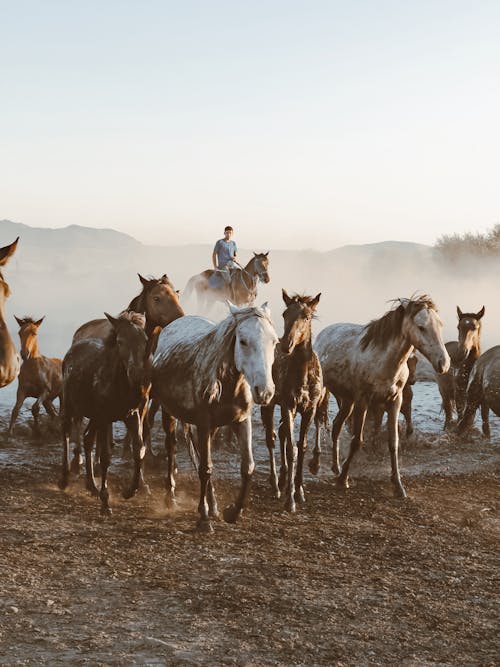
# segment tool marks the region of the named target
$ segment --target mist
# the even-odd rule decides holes
[[[0,225],[0,244],[4,246],[20,234],[18,249],[3,271],[12,293],[6,303],[6,321],[15,343],[19,342],[14,316],[46,317],[39,331],[40,353],[62,358],[70,346],[73,333],[84,321],[103,316],[104,311],[117,315],[142,289],[137,273],[147,277],[158,277],[166,273],[181,292],[181,302],[187,313],[197,313],[195,298],[187,303],[182,292],[189,277],[211,266],[212,245],[169,247],[143,245],[131,237],[111,230],[71,227],[60,230],[42,230],[3,221]],[[456,339],[457,305],[464,311],[477,311],[484,305],[486,309],[482,332],[483,351],[499,342],[500,319],[494,306],[500,277],[500,266],[493,260],[469,260],[454,264],[445,263],[435,248],[414,243],[387,242],[368,245],[348,246],[325,252],[308,250],[288,251],[259,246],[239,249],[239,260],[243,264],[250,260],[253,252],[269,251],[270,284],[259,284],[258,303],[269,302],[278,334],[282,332],[282,287],[290,293],[322,294],[312,334],[335,322],[365,323],[384,314],[393,304],[392,300],[420,293],[428,293],[436,303],[444,324],[443,335],[445,341]],[[220,320],[227,312],[226,305],[218,302],[208,314],[211,319]]]

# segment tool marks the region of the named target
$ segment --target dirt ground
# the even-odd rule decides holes
[[[306,476],[307,503],[293,515],[286,514],[270,492],[266,449],[256,445],[257,468],[249,507],[236,525],[216,522],[214,534],[202,535],[195,530],[198,482],[184,451],[180,451],[178,483],[179,506],[174,512],[165,509],[162,473],[148,470],[152,493],[124,501],[119,493],[130,471],[117,450],[111,476],[113,516],[101,519],[98,502],[86,494],[82,477],[73,480],[67,493],[57,489],[60,449],[57,429],[46,424],[42,440],[34,440],[25,418],[10,440],[0,439],[1,488],[0,619],[0,665],[337,665],[498,665],[498,602],[498,503],[499,439],[488,443],[476,433],[459,442],[452,437],[421,431],[403,446],[401,458],[402,475],[410,497],[405,502],[392,497],[388,453],[373,454],[368,447],[352,470],[353,487],[343,493],[335,488],[330,467],[331,450],[326,446],[319,477]],[[221,509],[233,499],[239,483],[239,454],[229,446],[215,451],[215,480]],[[262,443],[262,431],[255,428],[255,442]],[[5,432],[5,419],[0,419],[0,431]]]

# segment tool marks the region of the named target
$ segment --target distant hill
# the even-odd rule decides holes
[[[21,237],[23,246],[35,246],[39,248],[49,248],[55,246],[59,248],[129,248],[138,247],[142,245],[139,241],[128,235],[111,229],[99,229],[74,225],[56,229],[32,227],[25,224],[13,222],[8,220],[0,220],[0,242],[2,246],[14,240],[17,236]]]

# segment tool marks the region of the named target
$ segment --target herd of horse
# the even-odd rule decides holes
[[[219,514],[212,478],[212,442],[219,427],[230,425],[241,451],[241,485],[235,501],[223,513],[225,521],[235,522],[247,503],[254,464],[252,444],[252,407],[259,404],[269,455],[271,488],[278,499],[283,492],[288,512],[305,501],[303,470],[309,427],[315,422],[315,444],[309,468],[316,475],[319,469],[321,425],[327,420],[330,393],[337,400],[338,410],[332,424],[333,469],[338,487],[349,487],[349,466],[362,444],[367,414],[377,430],[386,411],[393,489],[399,498],[407,496],[398,469],[398,417],[401,409],[406,418],[407,434],[411,434],[411,384],[415,381],[416,351],[428,359],[436,373],[445,413],[445,428],[449,428],[456,409],[459,433],[471,425],[480,406],[484,434],[489,437],[488,409],[500,416],[500,345],[480,354],[480,336],[484,307],[478,313],[464,313],[458,308],[458,341],[443,343],[441,321],[434,303],[426,294],[397,300],[388,312],[365,325],[341,323],[325,327],[312,342],[312,324],[322,295],[290,295],[282,289],[284,330],[279,339],[267,305],[254,306],[258,281],[269,282],[269,253],[255,253],[249,263],[215,294],[209,282],[209,270],[190,279],[187,288],[196,291],[203,303],[209,298],[228,299],[228,316],[217,324],[201,316],[185,315],[176,290],[166,274],[158,279],[139,278],[143,289],[117,317],[110,315],[83,324],[75,333],[70,348],[62,361],[43,356],[38,350],[37,333],[43,319],[18,318],[22,366],[5,322],[5,301],[11,291],[0,270],[0,386],[5,386],[18,377],[18,390],[8,429],[10,435],[25,397],[37,398],[32,409],[36,431],[41,404],[51,416],[56,414],[52,401],[59,397],[63,448],[60,488],[67,488],[71,471],[80,469],[79,444],[70,462],[70,439],[87,418],[83,439],[87,490],[101,499],[101,513],[110,514],[108,472],[112,454],[114,421],[124,421],[132,447],[134,468],[130,484],[122,494],[132,497],[144,482],[143,464],[151,426],[151,416],[159,406],[165,431],[167,500],[175,503],[176,420],[182,422],[189,438],[200,481],[199,530],[212,531],[211,520]],[[340,462],[339,435],[347,419],[352,434],[348,456]],[[4,266],[16,250],[18,239],[0,250],[0,267]],[[276,435],[280,441],[281,465],[278,475],[274,455]],[[277,435],[274,430],[274,408],[282,411]],[[293,430],[297,413],[301,418],[298,439]],[[100,469],[100,489],[93,471],[96,462]],[[191,438],[191,426],[196,426],[196,438]]]

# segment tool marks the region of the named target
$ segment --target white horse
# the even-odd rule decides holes
[[[363,428],[367,410],[371,403],[384,403],[389,416],[387,420],[393,482],[396,496],[407,497],[400,478],[398,459],[398,420],[402,399],[402,391],[408,377],[407,360],[414,348],[418,349],[432,364],[437,373],[442,374],[449,369],[450,359],[441,336],[442,324],[431,298],[425,295],[410,299],[398,300],[399,305],[380,318],[364,326],[356,324],[334,324],[322,330],[316,339],[315,346],[322,367],[325,386],[336,398],[339,404],[339,411],[332,426],[333,460],[332,470],[338,475],[337,484],[348,488],[348,471],[351,460],[363,442]],[[348,456],[340,468],[339,461],[338,439],[343,423],[354,410],[353,435]]]
[[[165,327],[160,334],[153,362],[153,395],[161,404],[164,412],[187,423],[197,425],[198,434],[199,474],[201,489],[198,528],[205,531],[212,530],[209,517],[218,515],[215,497],[211,483],[212,462],[211,455],[211,440],[218,426],[231,424],[240,445],[242,459],[241,466],[242,485],[237,501],[224,511],[224,519],[229,522],[236,521],[247,500],[249,485],[254,468],[251,419],[252,400],[264,406],[273,398],[275,388],[272,377],[274,352],[278,339],[267,306],[239,308],[229,304],[230,314],[218,324],[197,316],[184,316]],[[171,473],[167,478],[167,489],[173,499],[175,482]],[[169,446],[169,434],[166,428],[167,451]]]

